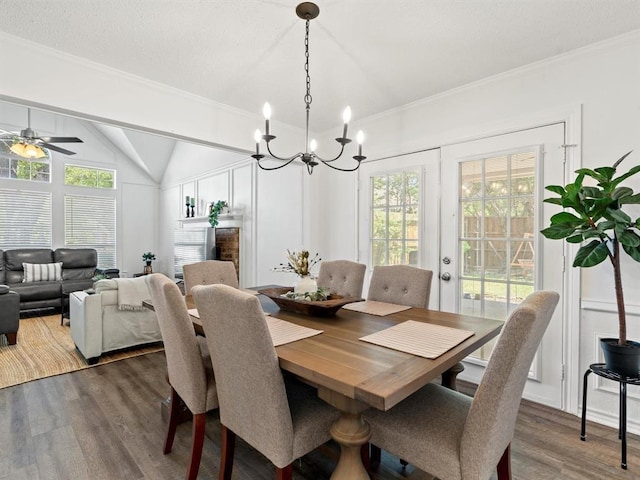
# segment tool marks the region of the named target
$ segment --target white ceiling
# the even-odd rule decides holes
[[[350,104],[356,120],[518,67],[635,30],[640,28],[640,0],[317,0],[321,15],[310,23],[312,108],[311,129],[319,133],[339,124],[343,107]],[[304,118],[304,22],[295,15],[296,0],[0,0],[0,30],[65,52],[248,111],[259,112],[264,101],[272,103],[274,119],[299,126]]]

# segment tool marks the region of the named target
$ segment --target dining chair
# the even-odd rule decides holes
[[[238,275],[232,261],[207,260],[191,264],[187,264],[183,266],[183,270],[185,294],[189,295],[194,285],[207,285],[221,283],[235,288],[239,288]]]
[[[557,304],[560,295],[551,291],[537,291],[528,296],[511,313],[494,348],[481,382],[473,398],[433,383],[429,384],[386,412],[371,409],[363,414],[372,429],[371,441],[382,448],[402,458],[422,470],[441,479],[454,480],[484,480],[489,478],[497,466],[499,480],[511,479],[510,448],[521,398],[532,360]]]
[[[149,274],[146,279],[162,335],[167,363],[168,378],[171,389],[170,413],[163,450],[164,455],[171,452],[182,404],[186,405],[193,416],[192,443],[190,461],[186,476],[188,480],[196,479],[199,468],[204,440],[206,412],[218,407],[217,391],[210,357],[205,339],[195,335],[192,323],[183,297],[177,285],[162,273]]]
[[[390,266],[376,266],[373,270],[370,282],[367,300],[372,300],[414,307],[427,308],[428,309],[433,271],[405,265],[392,265]]]
[[[280,480],[290,479],[292,475],[292,462],[330,440],[330,426],[339,418],[339,412],[318,398],[315,389],[292,378],[285,379],[280,369],[278,359],[259,300],[254,296],[223,284],[204,286],[194,286],[193,294],[211,353],[218,389],[220,420],[222,427],[221,461],[219,480],[231,480],[236,434],[270,460],[276,466],[276,478]]]
[[[324,261],[321,263],[317,280],[317,285],[328,289],[330,293],[342,296],[360,298],[362,294],[363,285],[366,268],[366,265],[346,260],[337,260],[333,261]]]

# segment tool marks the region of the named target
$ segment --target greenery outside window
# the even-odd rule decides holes
[[[115,189],[115,170],[87,167],[69,164],[65,164],[65,185],[80,186],[84,187],[108,189]]]
[[[370,241],[372,256],[372,266],[405,264],[410,265],[417,265],[419,261],[418,257],[419,247],[420,175],[419,171],[401,171],[385,174],[379,174],[371,177],[371,234]]]

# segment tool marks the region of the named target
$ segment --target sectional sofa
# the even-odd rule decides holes
[[[76,249],[67,248],[49,249],[39,248],[37,249],[26,249],[0,250],[0,285],[4,284],[9,286],[10,290],[20,295],[20,310],[54,307],[59,307],[68,302],[68,296],[70,292],[87,289],[92,287],[97,265],[97,253],[95,249],[80,248]]]

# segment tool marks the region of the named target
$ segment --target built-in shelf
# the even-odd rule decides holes
[[[242,214],[237,214],[232,213],[228,214],[222,214],[218,215],[218,224],[217,228],[228,228],[241,227],[242,223]],[[208,216],[201,216],[199,217],[188,217],[178,219],[179,224],[183,226],[186,224],[192,227],[196,224],[203,224],[202,226],[209,226],[209,220]]]

